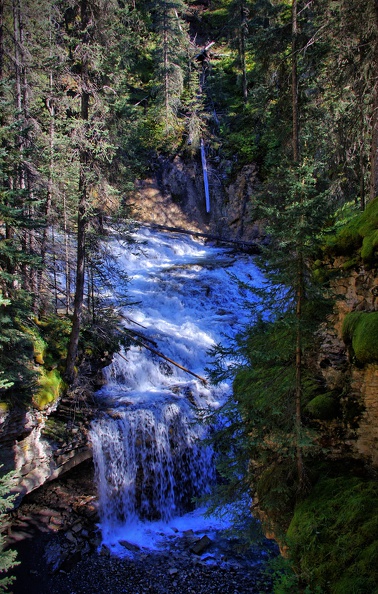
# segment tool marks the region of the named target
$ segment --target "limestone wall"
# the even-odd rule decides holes
[[[327,381],[331,388],[346,381],[350,386],[350,392],[363,407],[363,412],[356,434],[356,439],[351,441],[351,445],[356,454],[369,460],[374,466],[378,468],[378,364],[369,364],[359,368],[350,360],[342,339],[342,326],[346,315],[352,311],[364,311],[369,312],[378,310],[378,278],[376,270],[369,270],[361,266],[356,270],[351,270],[345,273],[333,283],[333,287],[339,296],[336,306],[336,313],[332,321],[333,329],[328,329],[319,360],[320,366]],[[339,258],[331,264],[334,269],[341,270],[345,260]]]
[[[82,416],[80,421],[67,413],[67,409],[63,405],[61,411],[56,412],[51,407],[41,411],[33,409],[27,410],[15,409],[11,411],[0,411],[0,463],[3,467],[2,472],[16,471],[14,492],[19,494],[20,498],[83,461],[93,455],[88,439],[88,432],[89,418],[87,422]],[[57,415],[60,425],[60,434],[53,435],[49,434],[46,425],[49,421],[50,415]]]

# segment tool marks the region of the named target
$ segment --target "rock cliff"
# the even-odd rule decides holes
[[[185,229],[197,232],[205,232],[222,239],[249,243],[257,241],[263,236],[261,224],[253,222],[252,211],[257,182],[256,177],[256,169],[254,165],[245,166],[232,180],[222,173],[217,163],[209,163],[208,169],[210,193],[210,213],[206,212],[204,187],[202,167],[199,159],[187,161],[177,155],[174,159],[160,159],[155,176],[144,180],[137,181],[135,185],[135,193],[128,199],[135,218],[141,222]]]
[[[67,400],[59,400],[53,407],[48,407],[41,411],[32,408],[25,410],[20,408],[0,412],[0,463],[3,467],[2,472],[16,470],[15,486],[14,490],[19,496],[19,500],[26,494],[30,492],[91,457],[92,453],[88,438],[88,429],[94,411],[90,406]]]
[[[348,394],[348,398],[354,400],[359,411],[357,426],[351,427],[349,444],[357,457],[361,457],[376,468],[378,464],[378,361],[364,364],[359,363],[343,341],[343,326],[346,316],[352,312],[371,312],[378,311],[378,283],[377,270],[360,264],[356,267],[343,272],[332,283],[337,299],[335,306],[335,313],[325,334],[318,360],[318,364],[325,379],[330,389],[343,388]],[[332,270],[343,271],[347,258],[339,257],[332,262]]]

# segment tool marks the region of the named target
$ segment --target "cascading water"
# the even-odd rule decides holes
[[[193,499],[205,493],[215,480],[211,449],[200,444],[206,430],[196,419],[197,412],[218,407],[230,389],[228,385],[210,386],[157,355],[156,350],[202,378],[205,374],[205,367],[211,363],[208,351],[215,343],[236,332],[244,317],[241,297],[236,283],[231,281],[229,271],[245,282],[259,283],[260,277],[251,257],[234,255],[228,250],[208,246],[188,236],[141,230],[137,237],[142,244],[139,253],[130,253],[130,248],[114,247],[124,268],[132,278],[129,291],[132,298],[137,304],[125,311],[126,326],[143,335],[143,343],[153,345],[154,354],[137,343],[115,359],[106,370],[106,384],[98,394],[103,411],[99,419],[93,423],[91,434],[99,493],[100,518],[104,541],[117,552],[117,540],[137,541],[135,527],[142,525],[151,532],[152,523],[157,521],[159,532],[170,522],[179,523],[178,518],[193,508]]]

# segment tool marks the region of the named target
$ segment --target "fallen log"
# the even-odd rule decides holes
[[[137,332],[137,331],[125,328],[120,328],[120,330],[125,332],[129,335],[131,340],[136,340],[133,335],[134,335],[141,339],[150,343],[155,346],[157,346],[157,345],[156,341],[145,336],[141,333]]]
[[[223,238],[217,235],[192,230],[178,227],[174,227],[160,224],[144,222],[140,224],[148,228],[182,234],[191,235],[195,237],[203,237],[206,239],[213,240],[219,243],[235,245],[239,246],[243,249],[247,249],[251,253],[257,254],[261,253],[261,249],[258,243],[254,242],[239,240]]]
[[[181,365],[175,361],[169,358],[160,352],[145,344],[137,338],[130,337],[135,343],[145,348],[161,358],[172,364],[187,373],[195,377],[201,381],[205,385],[207,385],[207,380]],[[126,361],[128,361],[126,357],[120,353],[117,353]]]

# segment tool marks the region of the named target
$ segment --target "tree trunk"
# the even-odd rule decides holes
[[[378,0],[374,0],[375,22],[375,44],[374,53],[375,77],[373,83],[373,111],[372,115],[371,136],[370,167],[370,184],[369,199],[372,200],[378,195]]]
[[[169,80],[168,55],[168,15],[167,13],[168,9],[167,4],[164,0],[163,27],[163,56],[164,78],[164,92],[165,114],[166,120],[165,125],[167,130],[169,129],[170,109],[169,102],[170,97]]]
[[[293,160],[294,164],[298,164],[299,160],[299,128],[298,105],[298,87],[297,64],[297,36],[298,32],[297,19],[297,0],[292,0],[292,79],[291,83],[292,87],[292,131],[293,153]]]
[[[297,248],[297,278],[296,301],[296,341],[295,364],[296,373],[295,386],[295,427],[296,459],[299,487],[302,491],[304,484],[304,468],[302,450],[300,443],[301,438],[302,420],[302,404],[301,406],[302,395],[302,308],[304,296],[304,273],[303,248],[300,236]],[[297,0],[292,0],[292,106],[292,129],[293,151],[293,162],[294,166],[298,166],[300,157],[299,152],[299,125],[298,92],[297,57],[297,36],[298,32],[297,19]],[[299,198],[301,203],[303,202],[302,193]],[[301,224],[300,220],[297,224]]]
[[[64,234],[64,239],[65,261],[65,282],[66,314],[68,315],[70,311],[71,303],[71,274],[70,265],[69,250],[70,252],[67,218],[67,213],[66,196],[64,191],[63,193],[63,212]]]
[[[4,73],[4,0],[0,0],[0,84],[2,85]],[[4,89],[0,88],[0,98],[3,94],[3,90]],[[0,114],[0,125],[2,125],[2,117]]]
[[[55,104],[52,96],[53,90],[53,75],[50,71],[50,83],[49,96],[46,100],[46,106],[50,116],[49,129],[49,168],[47,194],[44,208],[45,222],[45,226],[43,230],[41,241],[41,246],[40,250],[42,263],[45,265],[48,245],[48,235],[51,224],[51,211],[53,200],[54,159],[55,143]],[[44,277],[43,270],[40,270],[38,274],[38,292],[40,296],[43,291]],[[40,306],[43,308],[45,304],[42,302]]]
[[[301,252],[301,246],[299,246],[298,253],[297,291],[296,298],[296,320],[297,324],[296,331],[296,369],[295,392],[295,429],[296,451],[296,458],[299,486],[299,490],[302,490],[304,486],[304,468],[302,450],[300,443],[301,439],[302,419],[302,343],[302,309],[304,293],[303,282],[303,256]]]
[[[371,147],[370,158],[370,179],[369,200],[373,200],[377,196],[378,192],[378,74],[374,86],[374,101],[372,119]]]
[[[84,296],[85,274],[86,244],[87,214],[88,191],[87,172],[89,161],[89,157],[87,149],[83,146],[80,151],[79,203],[78,207],[77,230],[77,251],[76,274],[76,281],[74,301],[74,308],[71,333],[67,356],[66,369],[66,378],[69,384],[73,383],[75,375],[75,364],[78,352],[79,335],[80,331]],[[89,115],[89,93],[88,58],[86,50],[82,60],[81,71],[81,117],[84,127],[87,127]],[[89,7],[87,0],[82,0],[81,5],[81,28],[83,35],[83,42],[88,42]]]
[[[246,56],[246,44],[247,22],[247,9],[244,0],[241,0],[240,5],[240,26],[239,45],[239,49],[240,61],[242,73],[242,86],[243,98],[245,104],[248,98],[248,84],[247,79]]]

